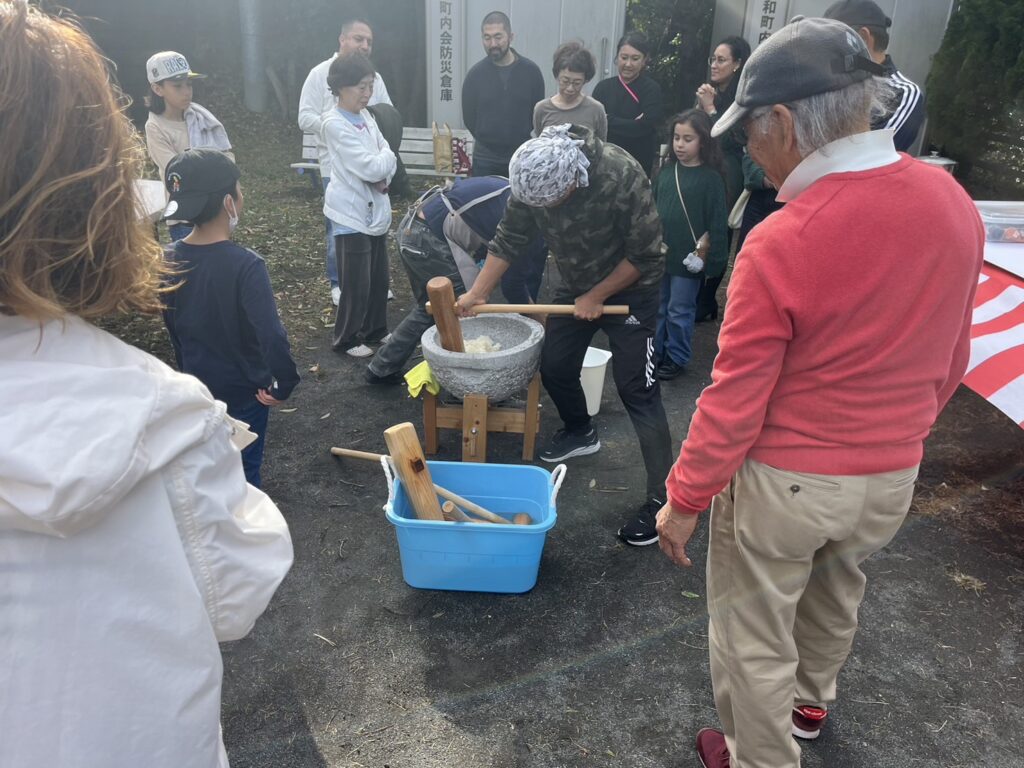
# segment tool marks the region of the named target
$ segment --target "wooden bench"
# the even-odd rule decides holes
[[[410,127],[403,127],[403,139],[400,149],[400,155],[409,175],[444,177],[454,178],[457,174],[450,173],[438,173],[434,165],[432,128]],[[452,137],[466,139],[467,152],[472,156],[473,144],[473,138],[467,129],[452,129]]]
[[[455,178],[456,174],[450,173],[438,173],[434,165],[432,128],[403,127],[403,139],[399,153],[408,174],[415,176],[426,176]],[[319,168],[316,136],[310,133],[304,133],[302,139],[302,161],[289,164],[300,176],[308,171],[312,172],[311,179],[314,185],[319,188],[318,174]],[[467,143],[467,151],[472,155],[473,142],[471,134],[466,129],[452,129],[452,137],[465,139]]]
[[[297,175],[302,175],[309,171],[311,181],[314,187],[320,190],[322,186],[319,175],[319,157],[317,147],[317,137],[313,134],[304,132],[302,136],[302,145],[301,156],[302,160],[299,162],[291,163],[289,167],[296,171]]]

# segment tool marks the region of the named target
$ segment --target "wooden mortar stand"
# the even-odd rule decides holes
[[[524,407],[490,405],[486,395],[470,394],[463,398],[462,405],[440,405],[437,396],[423,390],[424,453],[428,455],[436,455],[439,449],[440,430],[445,429],[462,431],[462,460],[468,462],[486,462],[487,438],[489,432],[503,432],[523,435],[523,459],[528,461],[534,458],[536,438],[540,428],[540,373],[533,377],[527,389],[527,399]]]

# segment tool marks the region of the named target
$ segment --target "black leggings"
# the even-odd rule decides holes
[[[588,344],[599,329],[606,333],[612,354],[613,376],[618,394],[630,417],[639,441],[647,475],[647,497],[665,501],[665,481],[672,464],[671,437],[655,373],[654,344],[659,298],[658,287],[647,289],[626,290],[609,298],[605,304],[629,304],[630,316],[604,316],[594,321],[578,320],[572,316],[552,315],[548,317],[541,364],[542,381],[568,431],[576,432],[589,430],[591,418],[588,414],[580,375]],[[569,299],[555,300],[559,303],[571,303]]]

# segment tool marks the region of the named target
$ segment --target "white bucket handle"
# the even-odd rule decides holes
[[[557,496],[567,471],[567,466],[563,463],[557,466],[551,473],[552,489],[550,500],[550,507],[554,509]]]
[[[388,490],[388,498],[383,508],[385,511],[393,504],[394,498],[394,477],[390,462],[390,456],[383,454],[380,458],[380,462],[386,478]]]

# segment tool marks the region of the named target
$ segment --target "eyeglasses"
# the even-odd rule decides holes
[[[716,64],[720,65],[724,65],[730,63],[732,59],[721,57],[717,57],[713,55],[708,58],[708,64],[712,66]]]
[[[583,79],[572,79],[559,76],[558,81],[559,86],[566,88],[573,88],[578,89],[583,87],[586,81]]]

